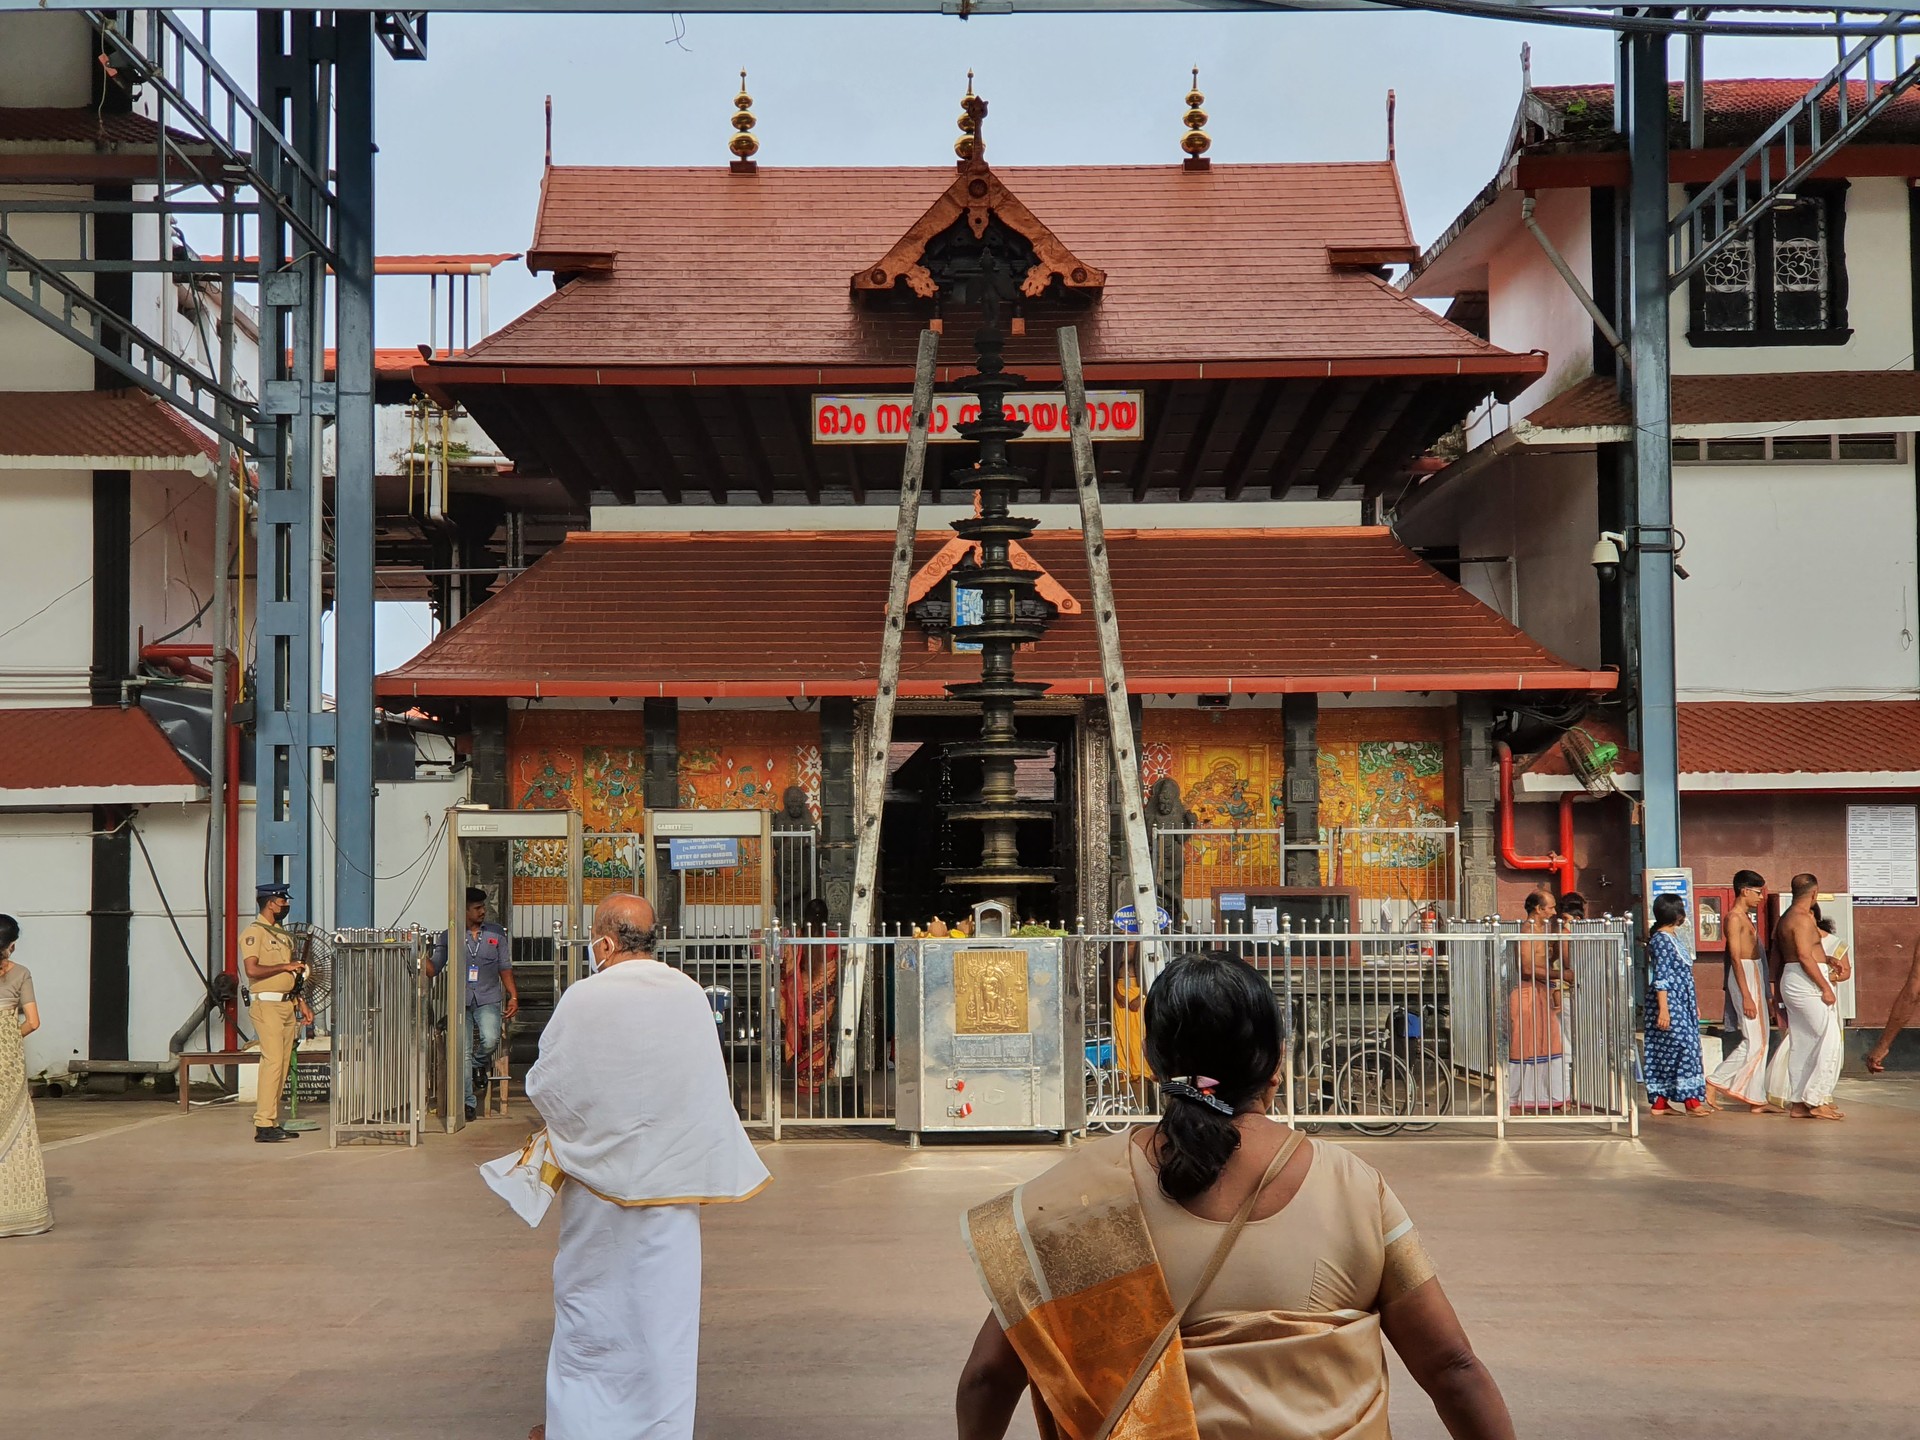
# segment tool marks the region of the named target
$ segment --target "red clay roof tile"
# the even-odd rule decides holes
[[[952,180],[951,168],[764,168],[749,178],[716,166],[705,169],[566,167],[547,171],[530,264],[547,254],[613,254],[612,272],[578,278],[441,370],[451,378],[460,366],[767,366],[864,364],[911,367],[921,316],[913,310],[872,310],[853,304],[846,277],[892,246]],[[1077,255],[1108,274],[1103,300],[1090,307],[1055,307],[1048,316],[1078,321],[1087,364],[1401,358],[1497,361],[1507,354],[1448,323],[1370,274],[1331,266],[1328,246],[1406,248],[1414,243],[1392,166],[1371,163],[1217,166],[1198,174],[1167,166],[1008,168],[995,173]],[[1037,323],[1008,349],[1011,364],[1056,361],[1049,325]],[[949,335],[956,354],[969,353],[967,334]]]
[[[1683,702],[1678,708],[1680,769],[1683,775],[1887,774],[1920,772],[1920,700],[1889,701]],[[1617,769],[1626,774],[1639,774],[1641,757],[1626,748],[1623,729],[1610,721],[1588,721],[1581,726],[1597,741],[1609,741],[1622,747]],[[1525,770],[1542,775],[1565,775],[1571,772],[1557,746],[1526,763]]]
[[[0,791],[195,786],[200,782],[144,710],[101,706],[40,709],[0,709]]]
[[[218,445],[170,406],[144,392],[130,391],[0,392],[0,456],[61,456],[217,459]]]
[[[384,695],[809,695],[874,693],[891,547],[889,534],[839,531],[826,534],[574,535],[378,686]],[[1611,689],[1614,676],[1584,672],[1555,657],[1405,549],[1384,529],[1111,532],[1110,554],[1130,687],[1140,693],[1312,690]],[[1100,669],[1093,623],[1085,614],[1061,616],[1018,666],[1022,678],[1043,679],[1063,693],[1098,693]],[[915,632],[903,660],[901,693],[941,695],[944,681],[978,678],[977,657],[926,651]],[[1045,531],[1025,543],[1033,558],[1075,595],[1091,593],[1080,535]],[[927,533],[917,547],[922,563],[940,547],[943,537]]]
[[[1884,370],[1675,376],[1671,383],[1672,423],[1679,425],[1740,424],[1769,425],[1802,421],[1890,418],[1920,415],[1920,371]],[[1630,424],[1630,412],[1612,379],[1590,376],[1529,414],[1526,423],[1540,429],[1623,427]]]
[[[1785,78],[1738,78],[1706,81],[1706,148],[1736,147],[1748,144],[1814,87],[1817,80]],[[1536,87],[1529,94],[1561,116],[1563,141],[1591,141],[1602,148],[1624,148],[1624,140],[1614,128],[1613,86],[1609,83]],[[1859,144],[1920,142],[1920,94],[1909,90],[1893,100],[1884,113],[1857,138]],[[1682,118],[1683,82],[1669,82],[1672,144],[1684,149],[1687,135]],[[1837,121],[1837,93],[1829,97],[1822,111],[1823,133],[1830,133]],[[1856,109],[1865,102],[1865,82],[1855,81],[1850,84],[1850,103]]]

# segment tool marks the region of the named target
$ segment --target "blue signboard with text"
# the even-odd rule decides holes
[[[669,837],[668,842],[670,866],[673,871],[736,868],[739,863],[739,840],[734,837]]]

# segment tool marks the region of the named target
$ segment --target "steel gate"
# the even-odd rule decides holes
[[[404,933],[360,929],[337,932],[333,938],[332,965],[329,1147],[360,1137],[404,1140],[410,1147],[419,1143],[427,1112],[427,1052],[431,1026],[423,958],[427,948],[423,933],[417,929]]]

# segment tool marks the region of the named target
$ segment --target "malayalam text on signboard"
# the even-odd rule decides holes
[[[1913,805],[1851,805],[1847,807],[1848,883],[1854,906],[1914,905],[1920,902],[1920,816]]]
[[[911,424],[911,398],[897,394],[815,395],[812,405],[812,439],[815,444],[904,444]],[[1143,393],[1136,391],[1089,391],[1087,397],[1091,438],[1096,441],[1139,440],[1143,434]],[[1072,432],[1064,394],[1057,392],[1014,394],[1005,401],[1008,415],[1029,425],[1022,440],[1069,441]],[[978,418],[978,397],[964,393],[936,397],[929,421],[929,442],[956,443],[966,439],[955,427]]]

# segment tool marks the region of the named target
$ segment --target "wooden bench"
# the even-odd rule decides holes
[[[179,1075],[178,1084],[179,1104],[182,1109],[189,1109],[189,1069],[196,1067],[217,1068],[221,1066],[259,1064],[261,1055],[256,1051],[219,1051],[215,1052],[184,1052],[179,1055]]]

